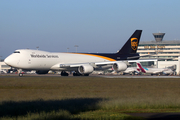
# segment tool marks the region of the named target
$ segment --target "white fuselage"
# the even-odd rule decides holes
[[[147,74],[148,73],[154,73],[152,74],[162,73],[164,69],[160,68],[144,68]]]
[[[66,70],[66,68],[61,68],[60,65],[63,64],[72,64],[70,63],[77,64],[85,63],[104,62],[113,61],[113,59],[111,59],[104,57],[103,58],[99,56],[95,55],[89,55],[81,53],[61,53],[49,52],[36,50],[20,49],[22,50],[17,50],[5,59],[5,63],[13,67],[22,69],[39,70]],[[105,68],[109,68],[109,66],[103,66]],[[72,69],[73,71],[73,66]],[[102,68],[102,66],[100,67]],[[68,69],[69,71],[69,68]]]
[[[172,74],[174,72],[170,69],[164,68],[144,68],[146,71],[146,73],[157,74],[163,73],[166,74]]]

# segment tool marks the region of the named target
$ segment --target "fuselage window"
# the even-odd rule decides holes
[[[20,53],[20,51],[16,51],[13,53]]]

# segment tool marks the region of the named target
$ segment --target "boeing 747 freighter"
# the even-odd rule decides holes
[[[61,71],[61,75],[64,76],[68,76],[67,70],[68,71],[75,71],[73,75],[75,76],[80,75],[88,76],[90,74],[95,70],[103,70],[111,68],[117,72],[123,71],[127,69],[127,64],[122,60],[130,60],[139,59],[139,55],[140,54],[136,53],[140,39],[142,31],[143,30],[136,30],[133,34],[127,41],[121,49],[116,53],[65,53],[49,52],[38,50],[24,49],[14,50],[16,51],[6,58],[4,62],[8,65],[14,68],[17,68],[19,72],[19,76],[23,76],[22,71],[23,70],[36,70],[37,75],[38,74],[47,74],[49,70]]]

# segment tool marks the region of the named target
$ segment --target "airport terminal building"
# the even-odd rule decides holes
[[[138,48],[137,52],[141,55],[139,56],[147,56],[140,59],[148,59],[148,58],[152,59],[156,59],[156,60],[149,62],[144,63],[144,66],[151,66],[159,68],[162,68],[172,66],[176,69],[176,74],[180,74],[180,41],[173,40],[171,41],[163,41],[163,36],[166,34],[164,33],[153,33],[155,40],[151,41],[144,42],[140,42]]]
[[[151,57],[152,58],[161,58],[168,61],[177,61],[180,54],[180,41],[165,41],[159,42],[151,41],[149,42],[140,42],[137,52],[141,55],[143,56],[144,55],[154,55],[152,56]],[[149,58],[149,57],[145,57],[148,58]]]

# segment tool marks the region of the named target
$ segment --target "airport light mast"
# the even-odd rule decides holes
[[[0,66],[0,74],[1,74],[1,66]],[[1,62],[1,58],[2,56],[0,56],[0,62]],[[0,65],[2,65],[0,64]]]
[[[77,47],[80,47],[77,45],[73,46],[76,47],[76,54],[77,52]]]

